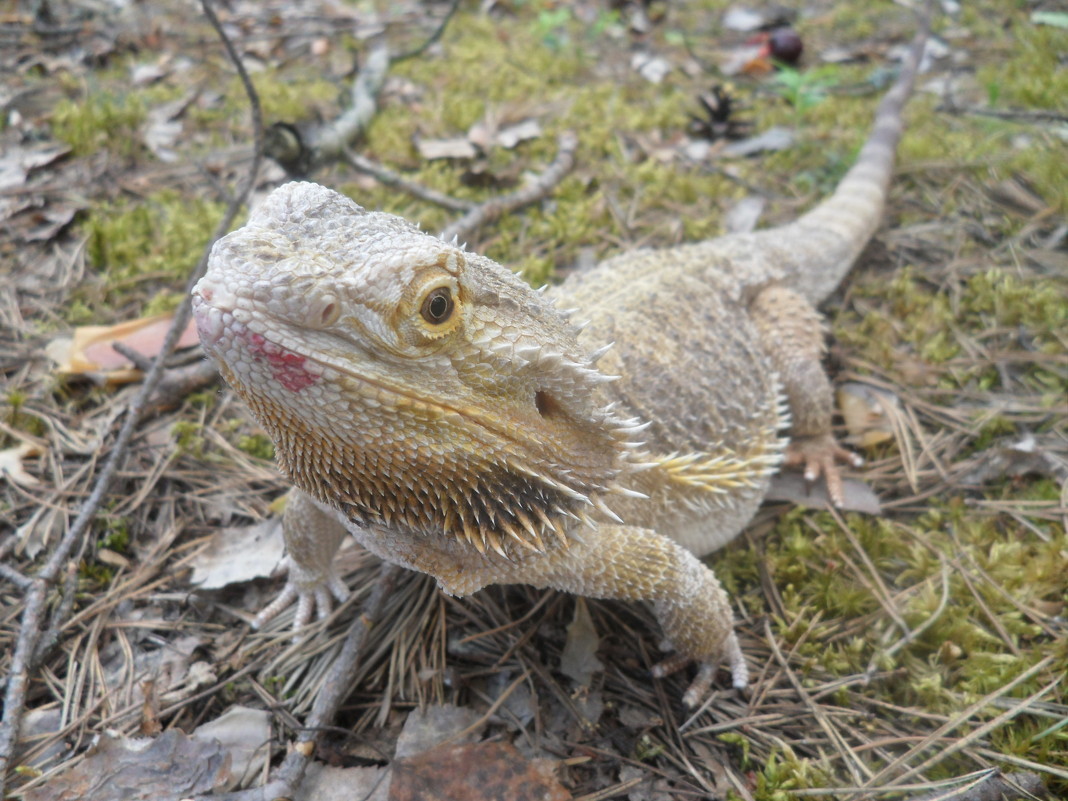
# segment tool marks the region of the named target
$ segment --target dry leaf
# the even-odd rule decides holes
[[[976,455],[971,461],[974,466],[959,479],[962,484],[977,486],[1000,480],[1005,477],[1018,477],[1030,474],[1051,477],[1061,482],[1068,480],[1068,464],[1052,450],[1048,450],[1040,446],[1033,435],[1027,434],[1024,438],[1007,446],[997,446],[986,449]]]
[[[635,70],[646,80],[654,84],[660,84],[673,68],[670,63],[662,57],[643,52],[638,52],[631,57],[631,67]]]
[[[561,657],[560,670],[583,688],[590,685],[593,674],[603,671],[604,667],[596,655],[600,642],[586,603],[582,597],[577,596],[573,619],[567,630],[567,638]]]
[[[294,801],[352,801],[357,798],[361,801],[388,801],[390,784],[391,768],[375,766],[367,767],[340,768],[314,762],[308,768],[301,784],[294,795]]]
[[[142,138],[149,149],[163,162],[172,163],[179,159],[178,153],[172,148],[183,132],[183,124],[179,119],[191,103],[197,99],[198,91],[193,91],[178,99],[149,110],[141,130]]]
[[[766,199],[755,195],[748,195],[735,203],[728,209],[723,218],[724,225],[728,233],[747,233],[754,230],[766,205]]]
[[[891,415],[900,409],[900,403],[892,393],[858,382],[847,382],[837,388],[837,400],[849,435],[846,441],[851,444],[866,448],[894,439],[894,429]]]
[[[190,581],[192,585],[207,590],[222,588],[234,584],[271,576],[277,568],[284,554],[284,543],[280,518],[273,517],[252,526],[230,527],[217,530],[207,548],[196,556],[192,563],[193,571]]]
[[[810,508],[823,508],[830,504],[824,481],[820,480],[812,483],[806,482],[802,473],[798,471],[786,471],[773,476],[766,499],[770,501],[786,501]],[[843,482],[843,510],[873,515],[881,515],[881,505],[873,490],[866,483],[853,479],[845,478]]]
[[[223,789],[230,790],[261,771],[270,754],[270,724],[271,714],[264,710],[240,706],[234,706],[215,719],[198,727],[191,735],[193,739],[209,744],[218,743],[230,757],[230,780]]]
[[[209,793],[229,782],[231,776],[228,755],[217,742],[200,742],[175,729],[169,729],[155,739],[130,738],[104,733],[90,750],[85,760],[70,770],[50,779],[45,786],[25,792],[24,801],[173,801],[200,793]]]
[[[473,738],[477,731],[469,730],[481,717],[471,707],[458,707],[451,704],[437,704],[422,710],[417,709],[409,713],[397,741],[395,753],[398,758],[415,756],[433,748],[449,739],[454,744],[466,742]],[[455,739],[463,735],[463,739]]]
[[[416,142],[417,149],[421,157],[427,160],[444,159],[468,159],[476,157],[478,152],[475,146],[465,137],[458,137],[449,139],[421,139]]]
[[[766,25],[771,21],[765,14],[758,10],[739,6],[732,6],[723,15],[722,25],[725,29],[743,32],[749,32],[758,30]]]
[[[537,120],[528,119],[513,125],[509,126],[498,131],[494,140],[498,146],[508,149],[514,148],[521,142],[539,137],[542,133],[541,125]]]
[[[721,151],[722,155],[733,157],[748,157],[762,152],[783,150],[792,146],[795,141],[794,133],[788,129],[776,126],[756,135],[740,140],[727,143]]]
[[[440,746],[413,757],[395,760],[389,796],[390,801],[528,801],[567,801],[573,797],[554,776],[557,763],[553,760],[539,759],[527,760],[512,744],[489,742],[475,745]]]
[[[728,77],[740,74],[757,75],[765,74],[773,70],[768,55],[767,47],[763,44],[755,45],[746,44],[733,49],[724,54],[719,65],[720,72]]]
[[[23,443],[17,446],[0,451],[0,474],[15,484],[28,488],[36,486],[41,483],[37,478],[25,471],[22,462],[25,458],[39,455],[44,451],[41,447],[32,443]]]
[[[82,376],[102,384],[113,386],[139,380],[143,374],[112,347],[113,343],[121,343],[148,358],[154,358],[159,352],[174,315],[167,314],[129,321],[110,326],[84,326],[76,328],[72,335],[55,339],[46,346],[47,355],[57,363],[56,373],[66,376]],[[191,347],[199,341],[194,322],[191,320],[177,343],[177,348]]]
[[[52,143],[35,143],[33,144],[11,146],[0,158],[0,192],[24,186],[27,178],[32,171],[48,165],[69,153],[71,148],[67,145],[59,145]]]

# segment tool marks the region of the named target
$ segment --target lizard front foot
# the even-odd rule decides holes
[[[293,628],[294,636],[311,621],[313,613],[320,619],[326,618],[332,610],[334,601],[343,602],[349,597],[349,591],[337,572],[335,557],[338,547],[347,533],[335,514],[324,510],[307,494],[299,490],[292,490],[287,497],[282,523],[287,552],[281,566],[287,574],[287,582],[280,595],[254,618],[252,626],[258,629],[296,601],[297,605]]]
[[[287,573],[287,583],[277,598],[257,614],[251,625],[255,630],[260,628],[296,601],[297,606],[292,628],[295,637],[311,620],[313,613],[321,620],[326,618],[333,609],[333,601],[344,602],[349,596],[349,590],[331,566],[323,570],[309,570],[288,556],[282,561],[283,568]]]
[[[855,468],[863,466],[863,458],[839,446],[832,435],[828,433],[814,436],[795,437],[791,440],[786,449],[783,465],[789,467],[804,467],[804,479],[809,482],[815,482],[821,475],[825,478],[828,494],[835,507],[842,507],[845,501],[844,496],[843,482],[838,463],[843,463]]]

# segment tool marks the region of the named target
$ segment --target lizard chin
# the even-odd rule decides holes
[[[342,511],[349,520],[365,527],[377,525],[428,536],[444,536],[466,541],[481,553],[494,553],[512,560],[525,551],[541,552],[568,545],[568,536],[577,523],[591,523],[591,513],[614,517],[602,499],[613,487],[589,484],[583,477],[538,462],[518,460],[514,444],[454,414],[442,414],[439,407],[417,404],[372,406],[356,412],[363,419],[344,431],[322,429],[269,397],[241,391],[242,397],[276,443],[279,463],[294,483],[317,499]],[[423,432],[416,437],[396,436],[393,432]],[[615,476],[596,476],[610,483]]]

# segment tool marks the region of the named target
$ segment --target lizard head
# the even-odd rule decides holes
[[[506,556],[522,545],[538,550],[564,533],[563,521],[603,507],[602,495],[616,488],[636,421],[616,419],[601,396],[602,375],[576,340],[577,329],[540,294],[495,262],[424,233],[399,217],[366,211],[342,195],[314,184],[292,183],[277,189],[243,227],[217,242],[206,274],[194,290],[194,308],[203,345],[273,439],[282,467],[300,488],[345,512],[353,521],[458,537]]]

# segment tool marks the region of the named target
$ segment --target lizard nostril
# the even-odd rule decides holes
[[[322,310],[320,316],[321,323],[324,325],[329,325],[336,321],[337,317],[338,317],[337,304],[330,302]]]

